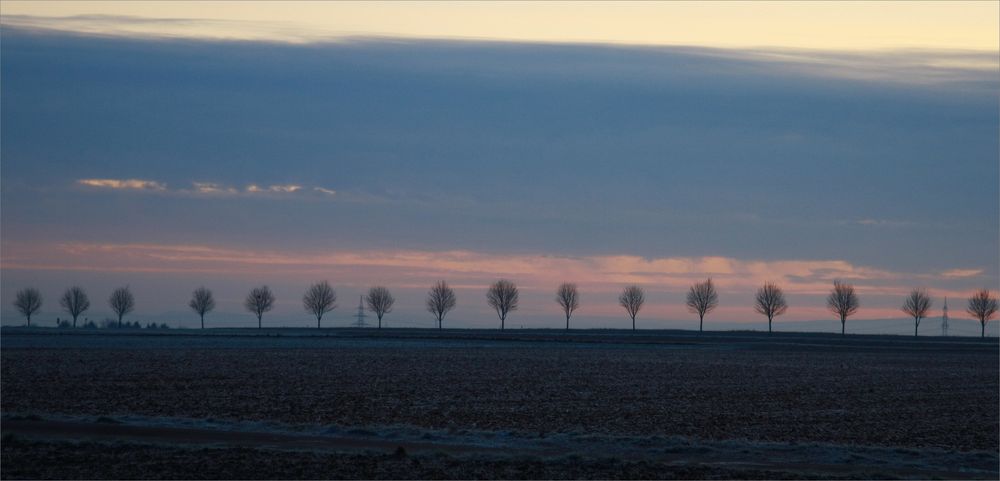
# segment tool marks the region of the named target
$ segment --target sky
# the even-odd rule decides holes
[[[825,320],[820,329],[840,329],[822,304],[834,278],[853,282],[862,296],[856,332],[865,332],[864,320],[901,318],[902,297],[914,286],[929,289],[936,316],[946,295],[953,319],[963,317],[964,300],[975,288],[999,289],[1000,223],[998,4],[994,2],[518,3],[8,2],[0,15],[0,299],[3,324],[23,323],[11,306],[16,290],[35,285],[46,300],[38,322],[52,324],[59,315],[57,298],[68,285],[82,285],[92,296],[92,320],[111,315],[104,300],[116,286],[127,285],[137,294],[136,318],[193,327],[198,319],[186,306],[191,291],[202,284],[215,291],[219,306],[207,321],[224,327],[256,324],[240,303],[251,287],[267,283],[279,299],[264,325],[313,325],[300,302],[310,282],[327,279],[341,299],[326,325],[348,325],[363,291],[379,283],[396,293],[397,307],[385,319],[391,326],[432,327],[422,299],[433,281],[444,278],[456,288],[459,305],[444,322],[454,327],[494,327],[500,323],[484,303],[487,284],[508,277],[522,288],[521,308],[507,320],[511,326],[558,327],[564,322],[553,294],[563,280],[579,283],[582,299],[578,327],[626,327],[631,324],[615,298],[623,286],[636,282],[648,291],[638,327],[695,327],[698,319],[682,306],[689,284],[711,277],[720,289],[721,307],[706,318],[706,328],[767,328],[751,307],[754,290],[767,280],[784,287],[791,309],[779,322]]]

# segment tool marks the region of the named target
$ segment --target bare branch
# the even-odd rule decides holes
[[[988,289],[981,289],[976,292],[968,300],[967,312],[981,322],[981,336],[985,338],[985,326],[996,314],[998,310],[998,301],[996,297],[993,297]]]
[[[128,286],[115,289],[110,296],[108,301],[109,305],[118,318],[119,327],[122,327],[122,318],[127,314],[134,310],[135,302],[134,298]]]
[[[60,306],[73,318],[73,327],[76,327],[77,317],[91,307],[90,306],[89,298],[82,288],[75,286],[66,290],[60,300]]]
[[[509,312],[517,310],[518,306],[519,291],[514,283],[505,279],[500,279],[490,286],[487,293],[487,298],[489,306],[495,309],[501,321],[501,331],[505,326],[505,320]]]
[[[381,328],[381,322],[384,315],[392,311],[392,307],[395,300],[386,287],[380,286],[370,287],[369,294],[364,298],[369,310],[375,313],[378,319],[378,327]]]
[[[321,319],[324,314],[336,308],[336,293],[326,280],[312,284],[303,297],[303,303],[305,310],[315,316],[317,320],[317,328],[321,327]]]
[[[635,317],[640,310],[644,303],[644,291],[639,285],[632,285],[624,288],[622,293],[619,297],[619,304],[625,308],[632,320],[632,329],[635,330]]]
[[[787,311],[788,306],[783,293],[783,290],[774,283],[767,282],[756,292],[754,310],[758,313],[763,315],[768,318],[769,333],[772,332],[772,323],[774,318],[783,314]]]
[[[264,285],[251,290],[244,302],[244,307],[258,318],[258,328],[262,328],[262,315],[272,309],[275,301],[275,297],[268,286]]]
[[[557,302],[562,308],[566,318],[566,329],[569,329],[569,321],[574,311],[579,308],[579,296],[576,284],[572,283],[562,283],[557,290],[556,297]]]
[[[42,302],[42,297],[39,290],[35,288],[26,288],[17,292],[15,300],[13,304],[22,315],[26,318],[28,327],[30,325],[31,316],[41,308]]]
[[[859,307],[859,301],[854,286],[843,282],[839,280],[835,280],[833,289],[827,299],[827,306],[830,311],[839,316],[842,324],[842,335],[844,335],[846,319],[857,311]]]
[[[901,310],[905,313],[914,318],[915,322],[915,331],[914,335],[917,336],[920,320],[926,317],[931,307],[932,302],[926,291],[922,289],[914,289],[904,301]]]
[[[212,291],[204,287],[200,287],[192,292],[192,298],[189,302],[189,306],[200,316],[201,322],[201,328],[204,328],[204,317],[206,313],[214,309],[215,303]]]
[[[704,282],[695,284],[691,286],[686,298],[686,304],[690,312],[699,314],[699,331],[702,331],[703,320],[705,315],[715,309],[718,305],[718,295],[712,282],[711,277]]]
[[[443,317],[456,306],[456,297],[454,292],[443,279],[433,286],[429,290],[426,302],[427,310],[436,316],[439,329],[442,327]]]

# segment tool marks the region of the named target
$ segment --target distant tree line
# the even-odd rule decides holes
[[[861,307],[855,286],[836,279],[826,301],[826,308],[840,320],[842,336],[846,331],[846,321]],[[508,315],[518,309],[519,291],[515,283],[506,279],[500,279],[489,286],[486,292],[487,305],[495,311],[500,321],[500,330],[504,329]],[[690,286],[684,302],[689,311],[699,316],[699,332],[703,330],[704,318],[719,306],[719,295],[713,282],[711,278]],[[337,307],[337,293],[326,280],[311,285],[301,299],[305,311],[316,317],[317,328],[321,327],[322,317]],[[775,283],[767,282],[755,293],[753,309],[767,319],[770,333],[774,319],[787,311],[788,305],[782,289]],[[442,328],[445,315],[457,306],[457,298],[453,289],[443,280],[431,286],[426,299],[426,308],[435,318],[438,328]],[[135,309],[135,299],[127,285],[114,290],[106,301],[118,319],[107,319],[103,327],[139,328],[139,322],[127,323],[122,320]],[[981,323],[981,336],[985,338],[985,325],[998,313],[998,300],[987,288],[975,292],[968,300],[966,311]],[[78,318],[91,307],[89,299],[82,287],[74,286],[67,289],[60,299],[60,308],[72,317],[72,322],[58,320],[59,327],[76,327]],[[900,310],[914,319],[914,335],[918,336],[920,322],[928,316],[933,302],[925,289],[913,289],[903,302]],[[384,316],[392,312],[396,300],[386,286],[373,286],[363,298],[366,309],[375,314],[381,329]],[[269,287],[265,285],[251,289],[244,302],[245,309],[255,315],[261,329],[263,315],[273,309],[276,299]],[[636,318],[645,302],[645,292],[641,286],[629,285],[623,289],[617,300],[632,321],[632,330],[636,330]],[[557,287],[555,300],[562,309],[568,330],[572,316],[580,306],[580,295],[576,284],[566,282]],[[40,310],[43,300],[39,290],[30,287],[18,290],[13,304],[31,326],[31,317]],[[216,307],[211,289],[200,287],[193,291],[188,305],[200,318],[201,328],[205,328],[205,316]],[[150,323],[146,328],[167,328],[165,324]],[[83,327],[97,327],[93,322],[88,321]]]

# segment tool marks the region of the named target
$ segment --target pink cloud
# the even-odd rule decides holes
[[[983,273],[983,269],[953,269],[942,272],[941,275],[948,278],[961,278],[974,277],[978,276]]]
[[[626,255],[572,257],[528,254],[512,255],[457,250],[435,251],[407,250],[351,250],[295,252],[178,244],[108,243],[24,244],[6,243],[1,264],[6,269],[140,273],[169,273],[196,281],[201,276],[221,277],[238,282],[283,282],[293,284],[304,280],[331,279],[338,285],[359,289],[376,283],[419,293],[435,280],[446,279],[457,289],[472,294],[501,276],[515,280],[526,295],[537,300],[522,307],[522,312],[551,310],[546,301],[554,287],[564,281],[576,282],[585,293],[586,313],[614,317],[622,314],[614,299],[623,285],[637,283],[646,288],[650,302],[643,312],[652,318],[688,318],[682,296],[692,283],[712,276],[725,302],[713,316],[751,322],[756,318],[751,309],[753,292],[765,281],[777,282],[789,295],[789,319],[820,319],[830,317],[823,305],[833,279],[840,278],[855,283],[862,295],[862,309],[858,317],[901,317],[896,301],[910,290],[914,278],[928,286],[933,297],[964,298],[968,290],[953,287],[956,277],[943,274],[906,274],[857,265],[841,260],[749,260],[717,256],[648,258]]]
[[[173,189],[168,189],[165,183],[150,180],[130,179],[93,178],[76,180],[77,184],[91,188],[98,189],[130,191],[185,196],[204,196],[208,197],[229,196],[256,196],[277,198],[296,197],[330,198],[338,194],[337,191],[318,186],[310,188],[296,184],[277,184],[262,186],[255,184],[250,184],[241,190],[233,186],[212,182],[191,182],[191,188]],[[359,201],[358,195],[347,200]]]
[[[264,187],[260,187],[254,184],[246,186],[246,192],[251,193],[294,193],[303,189],[302,186],[293,184],[279,185],[272,185]]]

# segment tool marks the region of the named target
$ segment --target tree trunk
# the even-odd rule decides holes
[[[984,338],[985,336],[985,322],[983,321],[981,321],[981,337]]]
[[[916,320],[915,323],[915,332],[914,334],[916,338],[918,335],[918,328],[919,324]]]
[[[632,330],[635,331],[636,329],[635,322],[635,318],[633,315],[632,320]]]
[[[378,329],[381,329],[381,325],[382,317],[380,314],[378,317]]]
[[[504,330],[505,324],[505,318],[503,317],[501,317],[501,330]]]
[[[201,329],[204,329],[204,314],[201,314],[200,319],[201,317]],[[74,322],[75,324],[75,321]]]
[[[118,327],[121,328],[122,328],[122,316],[120,313],[118,316]]]
[[[78,316],[74,316],[73,319],[73,328],[75,328],[76,327],[77,317]]]
[[[569,330],[569,321],[570,317],[568,314],[566,317],[566,330]]]
[[[258,315],[258,328],[261,329],[262,327],[261,317],[262,316]]]
[[[845,335],[845,324],[846,320],[843,316],[841,319],[842,325],[842,335]]]
[[[30,327],[30,315],[27,315],[26,317],[27,323],[27,327]]]
[[[700,315],[699,318],[700,318],[699,325],[699,332],[703,332],[703,315]]]
[[[768,331],[770,335],[772,332],[772,318],[769,317],[768,322],[769,322],[768,326],[769,330]]]
[[[321,327],[321,323],[320,325],[321,319],[319,316],[317,319],[317,328],[320,329]]]
[[[442,319],[440,316],[438,319],[439,327],[438,325],[439,329],[442,329]]]

